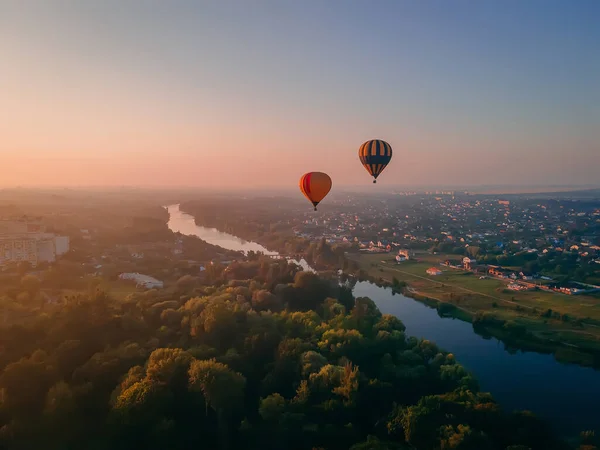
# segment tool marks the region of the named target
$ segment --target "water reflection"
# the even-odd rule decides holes
[[[470,324],[453,318],[441,318],[436,311],[413,299],[397,294],[393,295],[391,289],[381,288],[368,282],[357,282],[352,291],[356,297],[365,296],[370,297],[382,312],[395,315],[405,324],[407,335],[432,340],[441,348],[455,354],[459,362],[475,374],[483,391],[490,391],[506,410],[527,409],[550,421],[564,433],[575,434],[587,429],[597,429],[600,423],[600,410],[596,407],[600,399],[600,372],[593,369],[574,365],[565,365],[556,361],[552,355],[509,349],[494,337],[477,335]],[[257,243],[245,241],[233,235],[196,225],[192,216],[181,212],[178,205],[167,206],[170,216],[168,226],[173,231],[188,235],[194,235],[212,244],[231,250],[246,252],[253,251],[273,255],[278,255]],[[313,271],[305,260],[297,261],[292,260],[307,270]]]
[[[271,251],[259,244],[251,241],[247,241],[228,233],[222,232],[214,228],[210,228],[199,226],[195,223],[194,217],[181,211],[178,205],[170,205],[166,207],[170,216],[168,226],[170,230],[186,235],[191,235],[196,236],[209,243],[229,250],[240,251],[246,253],[250,251],[261,252],[267,255],[275,256],[279,256],[278,252]],[[292,259],[288,259],[300,266],[306,271],[314,271],[307,262],[303,258],[299,261]]]
[[[407,335],[433,340],[440,347],[454,354],[459,362],[472,372],[478,380],[483,391],[490,391],[506,410],[527,409],[549,420],[566,433],[577,433],[582,430],[598,428],[600,422],[600,411],[597,407],[600,396],[600,373],[592,368],[561,364],[550,355],[505,348],[504,344],[491,336],[483,337],[475,333],[471,324],[452,318],[441,318],[434,309],[412,299],[398,294],[393,295],[391,289],[382,288],[367,282],[357,282],[353,291],[354,295],[370,297],[382,312],[395,315],[405,324]]]

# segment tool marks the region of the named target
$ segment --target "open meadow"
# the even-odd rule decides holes
[[[600,299],[593,296],[583,295],[573,296],[539,290],[513,291],[507,288],[509,281],[486,277],[469,272],[440,265],[445,259],[445,255],[418,255],[416,259],[403,262],[398,264],[390,253],[349,255],[371,276],[391,282],[395,279],[408,283],[408,295],[413,294],[416,298],[425,297],[441,302],[454,304],[462,313],[456,316],[464,320],[472,319],[477,313],[488,313],[499,319],[510,321],[523,326],[536,337],[558,341],[571,345],[600,349]],[[433,267],[439,269],[442,273],[438,275],[428,275],[426,270]]]

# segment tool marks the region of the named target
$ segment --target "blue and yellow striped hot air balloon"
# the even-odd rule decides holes
[[[392,148],[387,142],[377,139],[370,140],[361,145],[359,149],[359,159],[365,168],[374,178],[373,183],[376,183],[376,179],[390,162],[392,155]]]

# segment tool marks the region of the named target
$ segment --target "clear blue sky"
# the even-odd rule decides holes
[[[600,0],[447,0],[431,1],[271,0],[158,1],[144,0],[0,0],[0,98],[0,114],[0,157],[19,168],[28,158],[40,162],[32,171],[13,170],[7,184],[45,182],[50,166],[54,177],[75,184],[90,184],[285,185],[310,169],[327,171],[337,184],[359,184],[369,177],[358,162],[357,149],[363,141],[377,136],[393,144],[394,159],[379,180],[388,184],[507,184],[600,184]]]

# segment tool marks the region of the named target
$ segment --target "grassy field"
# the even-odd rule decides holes
[[[394,278],[407,283],[411,292],[415,297],[424,296],[443,302],[452,303],[464,312],[473,315],[480,311],[492,313],[498,318],[524,325],[529,332],[540,339],[549,339],[573,345],[596,349],[600,350],[600,309],[600,298],[592,296],[572,296],[538,290],[528,291],[511,291],[507,289],[508,281],[491,278],[480,279],[478,275],[449,267],[441,266],[440,262],[446,260],[446,255],[417,255],[418,260],[411,260],[397,264],[391,254],[361,254],[349,256],[357,261],[362,268],[374,277],[390,281]],[[442,271],[442,275],[432,276],[426,274],[426,269],[434,267]],[[561,318],[540,316],[549,309],[560,314]],[[575,322],[579,318],[583,323]]]

